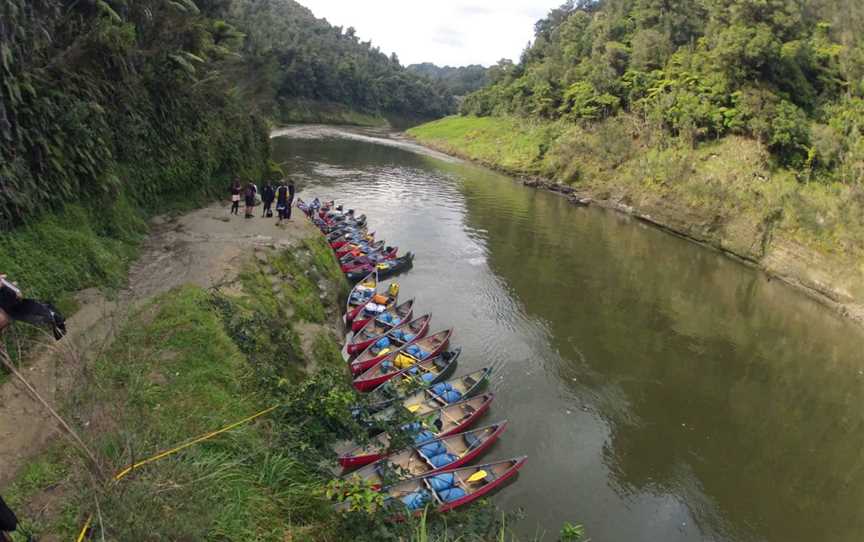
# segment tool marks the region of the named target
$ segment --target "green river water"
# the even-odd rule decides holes
[[[491,388],[497,396],[484,423],[508,418],[511,426],[487,456],[488,460],[528,454],[529,460],[516,482],[493,497],[502,508],[525,512],[515,531],[527,537],[538,535],[554,541],[563,522],[583,523],[593,541],[864,541],[864,332],[797,292],[740,263],[616,213],[572,206],[560,196],[524,187],[509,178],[472,165],[417,153],[405,147],[379,144],[374,140],[311,130],[273,139],[276,158],[285,163],[304,198],[332,197],[366,214],[377,237],[416,253],[415,269],[399,278],[403,297],[417,297],[416,314],[433,313],[431,332],[454,326],[453,344],[464,347],[459,373],[486,366],[495,367]]]

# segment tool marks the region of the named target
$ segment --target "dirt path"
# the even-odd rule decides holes
[[[99,354],[101,348],[109,343],[131,309],[154,296],[184,284],[208,287],[234,281],[244,259],[251,256],[256,248],[285,248],[313,234],[316,230],[300,216],[284,227],[276,227],[274,219],[231,217],[225,205],[213,205],[176,218],[158,218],[153,220],[151,234],[144,244],[140,259],[131,266],[128,287],[110,298],[96,290],[83,291],[77,296],[82,308],[67,320],[68,336],[58,344],[46,343],[23,368],[22,372],[32,385],[54,406],[61,404],[65,390],[76,383],[76,375],[85,360]],[[44,449],[58,433],[57,424],[16,380],[12,379],[0,387],[0,494],[29,459]]]

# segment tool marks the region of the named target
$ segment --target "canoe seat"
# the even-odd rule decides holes
[[[481,441],[482,440],[473,433],[465,433],[463,437],[464,442],[468,447],[468,449],[472,449],[477,446],[478,446]]]

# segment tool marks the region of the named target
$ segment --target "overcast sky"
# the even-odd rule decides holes
[[[501,57],[517,60],[526,44],[533,38],[533,24],[564,0],[298,0],[320,18],[325,18],[332,24],[345,27],[353,26],[362,41],[370,40],[386,53],[396,52],[403,65],[429,61],[441,65],[495,64]]]

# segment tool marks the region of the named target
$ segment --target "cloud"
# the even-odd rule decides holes
[[[465,47],[465,41],[462,33],[453,29],[444,27],[437,27],[431,41],[435,43],[451,47]]]
[[[534,23],[547,12],[560,4],[562,0],[448,0],[436,2],[425,0],[371,0],[357,1],[335,0],[299,0],[319,17],[326,18],[331,24],[354,27],[361,39],[371,41],[387,54],[395,52],[404,64],[431,62],[442,65],[494,64],[501,58],[517,59],[525,46],[533,37]]]
[[[494,14],[493,9],[488,7],[472,5],[458,6],[457,10],[461,13],[468,16],[484,15],[485,16]]]

